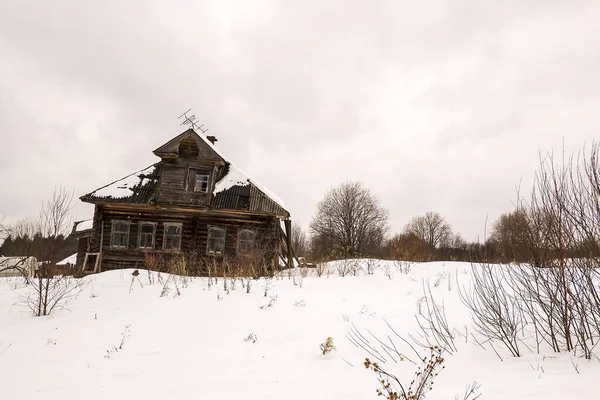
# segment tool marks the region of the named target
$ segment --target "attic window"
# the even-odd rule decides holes
[[[209,175],[205,174],[196,174],[195,176],[194,191],[196,192],[207,193],[208,191]]]

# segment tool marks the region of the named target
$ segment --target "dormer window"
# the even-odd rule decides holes
[[[209,175],[205,174],[197,173],[195,174],[194,187],[194,192],[208,193],[209,179]]]

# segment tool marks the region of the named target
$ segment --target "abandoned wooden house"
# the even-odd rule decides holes
[[[79,239],[76,265],[85,273],[89,273],[122,268],[148,268],[164,269],[167,262],[187,257],[189,273],[201,275],[206,273],[209,266],[229,262],[234,265],[259,259],[262,265],[271,271],[283,266],[291,266],[292,259],[290,215],[281,201],[256,181],[249,178],[224,157],[215,146],[216,137],[196,133],[193,129],[189,129],[156,149],[154,153],[161,161],[80,197],[81,201],[95,204],[93,220],[76,222],[72,234]]]

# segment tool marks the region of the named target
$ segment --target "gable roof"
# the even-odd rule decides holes
[[[289,216],[289,212],[285,208],[282,200],[257,181],[251,178],[226,159],[208,140],[190,129],[182,133],[154,151],[157,156],[164,155],[177,154],[178,144],[183,140],[190,137],[200,141],[199,147],[205,150],[213,160],[222,160],[225,170],[224,176],[216,182],[210,209],[225,210],[242,210],[252,212],[272,214],[283,217]],[[155,204],[158,196],[158,183],[162,168],[162,161],[133,173],[80,197],[81,201],[93,203],[116,203]]]
[[[154,154],[160,157],[178,156],[179,144],[186,139],[193,139],[198,147],[200,157],[204,159],[225,162],[225,158],[218,152],[212,143],[202,136],[197,134],[194,130],[188,129],[153,151]]]

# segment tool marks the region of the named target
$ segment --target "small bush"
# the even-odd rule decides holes
[[[252,343],[256,343],[258,339],[256,334],[252,333],[251,333],[243,340],[246,342]]]
[[[325,355],[336,349],[334,342],[332,337],[328,337],[324,343],[320,344],[320,351],[321,349],[323,355]]]
[[[431,390],[435,378],[441,370],[445,368],[443,364],[445,360],[442,356],[442,349],[438,346],[430,346],[430,355],[422,360],[422,365],[418,367],[413,379],[407,387],[401,383],[399,379],[394,375],[382,369],[377,362],[371,362],[367,357],[363,365],[377,374],[379,383],[381,387],[376,390],[377,394],[389,400],[421,400],[425,398],[425,394]]]

